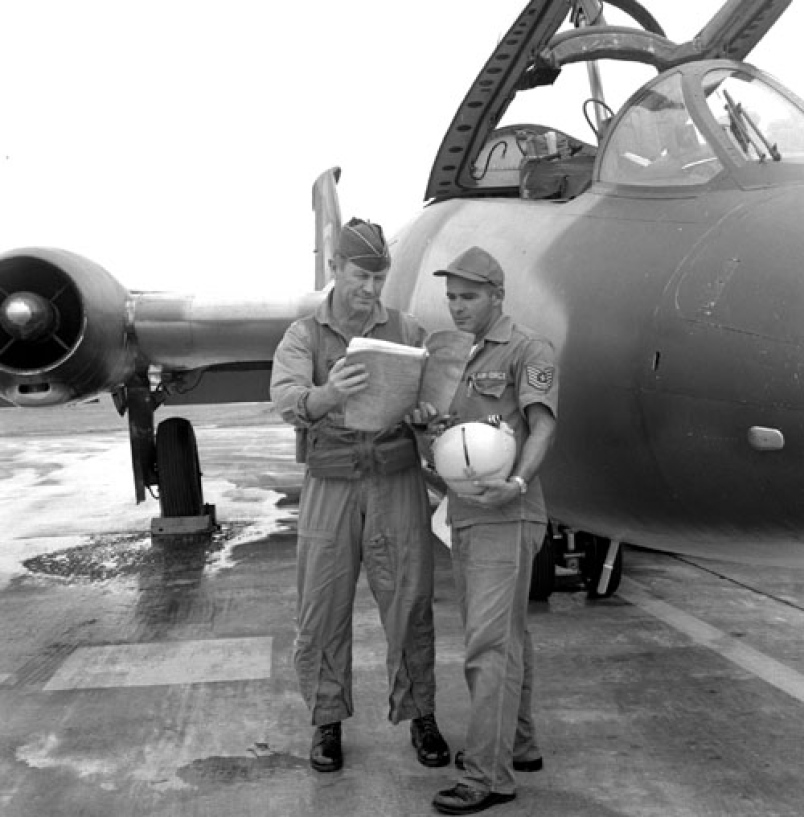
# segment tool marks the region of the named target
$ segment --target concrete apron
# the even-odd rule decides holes
[[[208,501],[215,502],[222,528],[207,548],[169,548],[148,541],[148,524],[120,531],[120,517],[91,518],[93,537],[82,536],[80,510],[92,493],[102,501],[111,463],[128,441],[116,434],[68,440],[69,455],[53,437],[34,462],[35,440],[20,433],[5,450],[0,492],[7,546],[0,595],[0,810],[3,817],[103,815],[334,815],[432,815],[431,796],[454,780],[455,769],[426,769],[416,761],[406,725],[388,724],[383,637],[370,593],[362,580],[355,606],[355,717],[344,724],[345,769],[325,776],[310,770],[307,758],[312,729],[298,694],[291,662],[295,592],[295,517],[299,471],[292,466],[292,439],[275,423],[227,427],[218,416],[200,415],[198,431]],[[800,815],[804,796],[800,728],[804,704],[804,572],[665,556],[628,548],[622,588],[613,599],[589,603],[582,591],[562,590],[529,611],[538,663],[535,711],[546,768],[537,774],[518,774],[518,798],[490,814],[663,817]],[[453,750],[461,747],[468,703],[462,672],[462,642],[446,548],[437,544],[438,721]],[[27,462],[40,476],[20,499],[11,482]],[[59,481],[59,472],[81,466],[83,479]]]

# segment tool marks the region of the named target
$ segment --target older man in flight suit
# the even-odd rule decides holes
[[[375,434],[344,428],[345,398],[367,387],[364,367],[344,365],[345,350],[352,337],[368,337],[421,347],[426,332],[412,316],[385,307],[379,300],[391,260],[380,226],[353,218],[341,231],[334,264],[333,291],[313,315],[291,324],[275,353],[271,386],[272,399],[284,419],[305,432],[304,458],[307,465],[300,501],[298,532],[298,629],[294,658],[302,696],[310,710],[315,729],[310,758],[312,767],[320,772],[335,771],[342,767],[341,722],[353,714],[352,683],[352,609],[361,563],[365,564],[369,585],[376,600],[388,643],[387,662],[391,722],[411,719],[411,738],[420,762],[428,766],[448,765],[451,755],[434,719],[435,696],[433,598],[434,571],[428,500],[415,441],[410,428],[402,424]]]
[[[447,515],[452,528],[452,556],[458,603],[465,627],[465,672],[471,703],[465,750],[456,754],[456,764],[464,774],[453,788],[440,791],[432,801],[438,810],[452,815],[476,812],[515,798],[515,771],[535,771],[543,767],[531,713],[533,650],[527,625],[527,612],[532,561],[542,542],[547,520],[538,472],[555,432],[558,384],[553,344],[529,329],[516,324],[502,312],[505,274],[496,259],[480,247],[472,247],[434,275],[445,276],[449,308],[456,327],[475,335],[476,345],[449,411],[462,422],[487,420],[491,416],[500,417],[514,430],[517,452],[512,474],[507,479],[479,480],[480,494],[459,495],[450,489]]]

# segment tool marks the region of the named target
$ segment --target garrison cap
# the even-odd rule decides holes
[[[474,246],[459,255],[443,269],[438,270],[432,273],[436,276],[455,276],[479,283],[488,283],[494,286],[500,287],[504,285],[504,273],[500,265],[494,257],[480,247]]]
[[[348,223],[343,226],[340,233],[337,252],[345,259],[367,271],[378,272],[387,268],[390,264],[390,257],[387,244],[381,226],[353,217]]]

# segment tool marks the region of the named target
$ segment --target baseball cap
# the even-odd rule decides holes
[[[337,252],[345,259],[368,271],[377,272],[384,270],[390,265],[390,257],[387,244],[381,226],[358,218],[353,218],[342,227],[339,237]]]
[[[436,276],[445,276],[454,275],[474,282],[487,283],[497,286],[503,286],[505,277],[502,268],[494,257],[480,247],[474,246],[459,255],[443,269],[438,270],[432,273]]]

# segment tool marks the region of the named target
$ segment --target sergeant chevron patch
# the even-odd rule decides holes
[[[552,385],[555,371],[554,367],[539,368],[532,365],[527,365],[526,370],[528,383],[535,388],[542,391],[549,391]]]

